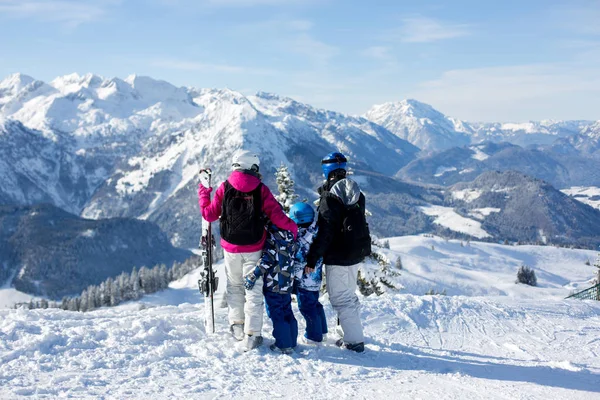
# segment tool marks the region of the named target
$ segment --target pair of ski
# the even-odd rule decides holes
[[[205,331],[208,333],[215,333],[215,328],[214,295],[218,286],[218,279],[215,275],[215,271],[213,267],[213,249],[216,245],[212,231],[211,223],[202,218],[202,232],[199,246],[201,250],[201,254],[204,268],[201,273],[198,283],[200,292],[205,296]],[[211,187],[212,170],[208,169],[202,169],[199,173],[200,182],[206,189]]]

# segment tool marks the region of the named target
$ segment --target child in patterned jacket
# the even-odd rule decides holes
[[[245,275],[245,286],[247,290],[252,290],[258,278],[263,277],[263,292],[268,316],[273,322],[273,336],[276,342],[269,346],[271,350],[285,354],[292,354],[297,344],[298,325],[293,313],[291,295],[293,289],[295,256],[297,252],[297,243],[292,232],[280,229],[270,223],[267,228],[267,237],[262,255],[254,270]]]
[[[315,217],[315,213],[312,207],[306,203],[297,203],[292,206],[288,215],[298,226],[298,234],[297,239],[298,245],[298,249],[295,255],[294,278],[295,276],[295,291],[297,298],[299,310],[306,321],[306,330],[304,336],[304,343],[309,344],[315,344],[323,342],[324,336],[328,332],[326,317],[324,311],[323,306],[319,301],[319,296],[322,283],[323,264],[321,259],[317,262],[314,270],[305,270],[306,264],[306,256],[318,230]]]

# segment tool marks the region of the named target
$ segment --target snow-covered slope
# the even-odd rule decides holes
[[[587,204],[595,208],[600,209],[600,188],[596,187],[571,187],[571,188],[560,190],[564,193],[585,204]]]
[[[589,399],[599,396],[600,303],[561,299],[570,289],[590,279],[594,271],[583,263],[593,252],[542,247],[516,247],[473,243],[461,248],[459,242],[418,237],[392,238],[388,256],[402,256],[404,292],[362,299],[367,351],[360,355],[335,348],[333,332],[325,346],[314,348],[302,345],[292,357],[273,354],[266,346],[245,355],[237,351],[226,324],[226,309],[217,309],[217,334],[206,335],[202,321],[203,300],[196,292],[197,271],[172,285],[171,289],[138,302],[82,314],[55,310],[0,310],[0,397],[19,399],[27,397],[128,398],[316,398],[427,398],[464,399],[497,398]],[[517,266],[524,262],[535,268],[541,286],[536,288],[513,284]],[[433,287],[459,296],[423,296],[423,291]],[[334,328],[335,320],[330,304],[323,298],[331,332]],[[264,334],[269,345],[271,326],[267,319]],[[303,330],[302,317],[296,312]]]

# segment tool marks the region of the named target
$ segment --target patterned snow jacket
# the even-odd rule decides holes
[[[299,288],[310,291],[318,291],[321,289],[322,281],[323,265],[322,258],[318,259],[316,263],[314,272],[307,274],[303,273],[306,266],[306,258],[312,243],[318,231],[316,220],[309,227],[305,228],[300,227],[298,231],[297,241],[298,243],[298,249],[295,256],[294,276],[297,282],[296,284]]]
[[[292,232],[280,229],[269,223],[267,236],[262,256],[257,265],[254,272],[259,276],[263,275],[264,283],[264,290],[282,294],[288,294],[292,292],[293,284],[293,277],[295,260],[294,256],[297,251],[297,245]]]

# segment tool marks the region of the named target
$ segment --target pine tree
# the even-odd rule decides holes
[[[94,289],[94,302],[96,306],[96,308],[99,308],[103,306],[103,299],[104,283],[102,283]]]
[[[89,301],[87,289],[84,289],[81,294],[80,297],[80,311],[85,312],[89,310],[88,299]]]
[[[292,179],[287,166],[282,163],[275,173],[277,186],[278,186],[279,195],[275,196],[277,200],[282,206],[286,214],[288,213],[291,207],[295,202],[298,197],[295,193],[294,187],[295,183]]]
[[[113,280],[110,276],[104,283],[104,289],[102,295],[102,305],[105,306],[111,306],[111,297],[113,282]]]
[[[138,273],[136,268],[134,267],[132,271],[130,276],[131,292],[131,298],[129,299],[137,299],[141,296],[141,291]]]
[[[128,294],[129,296],[131,286],[130,285],[130,278],[128,273],[122,272],[119,276],[117,280],[119,284],[118,283],[119,291],[119,297],[121,301],[129,299]]]
[[[364,296],[368,296],[372,294],[381,295],[388,289],[397,290],[397,277],[400,276],[401,262],[398,256],[395,266],[397,267],[400,261],[400,268],[390,269],[391,263],[384,253],[376,251],[378,248],[382,248],[382,244],[376,237],[372,236],[371,239],[373,245],[371,254],[368,258],[368,261],[362,264],[357,281],[360,291]]]
[[[68,301],[68,308],[66,308],[70,311],[78,311],[79,309],[79,305],[76,298],[70,298]]]
[[[159,284],[160,289],[165,289],[168,287],[169,281],[168,271],[166,266],[165,264],[161,264],[159,270],[160,282],[160,286]]]
[[[41,299],[40,304],[40,308],[45,309],[47,309],[49,305],[47,300],[45,299]]]
[[[400,269],[399,270],[403,269],[403,266],[402,261],[400,256],[398,256],[396,260],[395,265],[396,269]]]
[[[138,272],[140,289],[140,297],[142,293],[146,293],[146,289],[149,288],[149,271],[146,266],[142,266],[139,270]]]
[[[119,280],[117,278],[112,284],[110,294],[110,306],[114,306],[118,305],[121,301],[120,294]]]
[[[515,283],[521,283],[526,284],[532,286],[537,286],[537,278],[533,269],[527,266],[523,265],[519,268],[519,269],[517,273],[517,282]]]
[[[96,286],[90,285],[87,290],[87,294],[88,298],[87,303],[87,307],[88,311],[92,310],[98,307],[95,301],[96,299],[96,293],[95,295]]]

